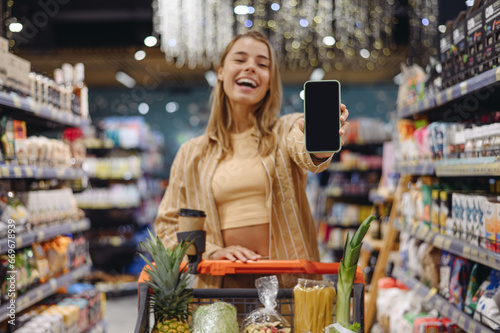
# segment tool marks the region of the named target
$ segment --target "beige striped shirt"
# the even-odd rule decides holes
[[[308,171],[316,173],[323,171],[329,166],[331,158],[317,166],[313,162],[309,154],[305,150],[304,135],[296,123],[298,119],[303,118],[303,114],[297,113],[280,117],[273,129],[278,139],[277,147],[269,156],[259,156],[266,172],[266,203],[270,224],[270,242],[269,247],[270,259],[286,260],[303,259],[314,261],[319,260],[316,228],[305,193]],[[155,225],[157,234],[168,248],[177,244],[176,233],[178,226],[178,211],[182,208],[203,210],[206,214],[205,228],[207,235],[205,258],[224,246],[217,210],[212,191],[212,177],[222,153],[220,146],[212,149],[207,148],[208,137],[206,134],[190,140],[181,146],[172,165],[169,184],[159,208]],[[199,276],[195,284],[197,288],[221,287],[221,277]],[[292,278],[284,276],[281,284],[290,286],[294,284],[297,277]]]

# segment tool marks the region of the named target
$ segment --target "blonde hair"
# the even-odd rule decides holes
[[[256,31],[249,31],[249,32],[235,36],[222,53],[219,66],[224,66],[224,62],[235,42],[242,38],[252,38],[265,44],[269,50],[270,60],[270,65],[269,69],[270,75],[269,90],[261,102],[257,104],[255,108],[250,115],[250,121],[256,128],[260,137],[258,150],[261,155],[265,156],[270,154],[277,143],[277,139],[272,130],[279,116],[281,106],[282,92],[281,80],[275,53],[270,43],[264,35]],[[228,107],[229,102],[226,94],[223,88],[222,81],[218,80],[210,96],[211,105],[211,111],[206,131],[210,139],[208,145],[212,147],[218,144],[222,146],[222,157],[233,152],[233,148],[231,144],[229,130],[233,123],[232,116]]]

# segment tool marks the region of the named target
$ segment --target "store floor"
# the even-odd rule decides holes
[[[132,295],[126,296],[108,298],[107,302],[106,315],[107,328],[105,333],[126,333],[133,332],[136,324],[137,316],[137,295]]]

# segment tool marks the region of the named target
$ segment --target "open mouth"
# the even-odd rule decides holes
[[[239,86],[243,86],[251,88],[256,88],[258,86],[256,82],[250,79],[246,78],[243,78],[236,81],[236,82]]]

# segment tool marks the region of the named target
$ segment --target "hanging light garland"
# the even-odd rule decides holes
[[[322,67],[325,71],[340,70],[347,68],[372,70],[386,63],[385,58],[394,51],[393,33],[394,23],[393,14],[394,0],[207,0],[154,0],[153,5],[155,15],[154,22],[155,30],[161,37],[161,46],[167,61],[181,67],[187,65],[190,69],[199,66],[206,68],[216,66],[221,52],[234,35],[252,29],[260,31],[267,36],[275,49],[281,66],[294,70]]]

